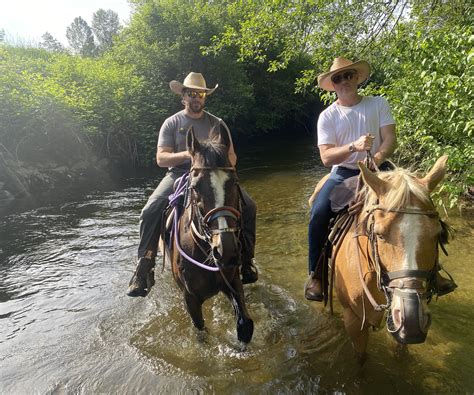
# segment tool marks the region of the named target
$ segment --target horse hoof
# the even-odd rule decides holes
[[[254,325],[253,320],[248,320],[243,323],[237,326],[237,332],[238,340],[245,343],[249,343],[251,340],[253,335]]]

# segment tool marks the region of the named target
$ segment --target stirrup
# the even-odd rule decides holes
[[[310,285],[315,278],[314,275],[314,271],[311,271],[309,275],[308,279],[305,284],[304,289],[304,295],[307,300],[320,302],[323,301],[324,297],[322,286],[322,280],[318,279],[321,283],[321,292],[317,292],[313,291],[310,287]]]

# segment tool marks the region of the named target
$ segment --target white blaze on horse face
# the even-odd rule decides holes
[[[215,207],[223,207],[225,202],[225,183],[229,178],[229,174],[222,170],[211,171],[210,177],[211,181],[211,185],[214,191],[215,203]],[[227,222],[225,217],[219,217],[218,220],[219,229],[223,229],[227,227]]]
[[[420,242],[420,240],[423,230],[422,221],[422,216],[418,215],[404,214],[402,220],[399,225],[401,236],[403,240],[403,246],[405,253],[402,265],[402,269],[407,269],[416,270],[418,267],[416,257]]]

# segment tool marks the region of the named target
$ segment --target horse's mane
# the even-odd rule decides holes
[[[201,166],[213,168],[218,167],[224,167],[229,166],[228,153],[228,148],[224,145],[216,142],[212,140],[208,140],[200,143],[199,159]]]
[[[402,168],[396,168],[395,170],[377,173],[377,176],[384,181],[390,184],[390,188],[388,192],[384,197],[384,206],[388,209],[398,209],[406,207],[410,204],[410,197],[413,195],[421,201],[428,204],[431,202],[427,188],[420,183],[414,173]],[[377,197],[375,193],[368,185],[365,184],[361,192],[363,197],[365,195],[365,207],[371,207],[377,203]]]

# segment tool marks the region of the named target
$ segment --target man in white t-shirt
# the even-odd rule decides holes
[[[318,264],[327,238],[330,219],[334,216],[329,198],[331,191],[346,179],[359,174],[357,163],[366,158],[366,152],[370,151],[376,164],[380,170],[388,170],[392,167],[386,160],[394,151],[396,147],[395,123],[389,105],[383,97],[365,97],[358,94],[358,86],[369,78],[370,66],[365,60],[354,62],[339,56],[334,61],[329,71],[318,76],[318,86],[324,90],[337,92],[337,100],[320,114],[317,125],[318,146],[322,162],[326,166],[332,166],[331,174],[320,190],[312,205],[308,236],[309,240],[309,254],[308,258],[310,278],[305,287],[305,296],[307,300],[323,301],[323,289],[322,285],[323,263]],[[452,291],[458,286],[451,280],[443,277],[437,272],[436,280],[439,297]]]
[[[327,238],[329,222],[333,215],[330,203],[329,196],[334,187],[348,178],[359,174],[357,162],[364,159],[367,151],[370,151],[377,165],[382,168],[387,165],[383,162],[392,154],[396,147],[395,123],[387,101],[382,97],[365,97],[358,94],[358,86],[369,78],[370,66],[365,60],[353,62],[340,56],[334,60],[329,72],[321,74],[318,78],[319,87],[328,91],[335,91],[338,99],[320,114],[317,125],[318,141],[318,146],[322,162],[326,166],[332,166],[331,174],[319,192],[312,205],[308,236],[309,236],[309,266],[310,280],[305,288],[305,296],[307,300],[323,301],[322,273],[323,265],[318,263]]]

